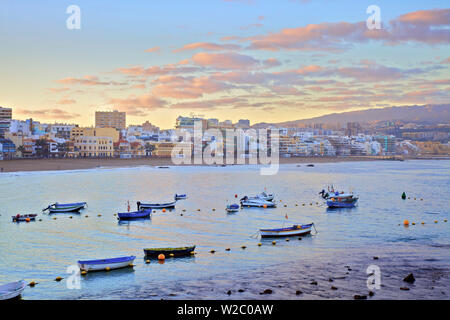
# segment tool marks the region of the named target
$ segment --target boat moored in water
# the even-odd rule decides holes
[[[358,199],[357,197],[352,197],[354,196],[347,198],[333,197],[326,201],[328,207],[331,208],[351,208],[356,206]]]
[[[136,256],[126,256],[122,257],[105,259],[77,261],[81,271],[95,271],[110,270],[128,267],[132,267]]]
[[[137,205],[138,210],[145,209],[157,209],[174,208],[176,203],[176,201],[171,202],[167,203],[144,203],[139,201],[138,200]]]
[[[240,200],[240,202],[242,207],[262,207],[266,208],[271,207],[276,207],[276,205],[274,202],[268,201],[258,198],[250,198],[246,196]]]
[[[254,197],[249,197],[249,199],[261,199],[267,201],[273,201],[274,197],[274,195],[272,194],[268,194],[265,192],[263,192]]]
[[[175,194],[174,197],[175,200],[182,200],[187,198],[187,195],[185,194]]]
[[[188,256],[192,254],[195,249],[195,245],[191,246],[182,247],[168,248],[145,248],[143,249],[146,257],[157,257],[161,254],[163,254],[167,257],[171,256],[175,257]]]
[[[303,235],[310,234],[313,226],[314,226],[314,222],[310,224],[298,225],[294,225],[290,227],[274,229],[261,229],[259,230],[262,238],[275,237],[299,236]]]
[[[149,209],[143,209],[143,210],[131,212],[126,212],[118,213],[118,219],[121,220],[122,220],[143,219],[152,217],[151,216],[151,210]]]
[[[50,205],[46,208],[41,211],[49,211],[49,213],[54,213],[73,212],[77,212],[83,209],[87,206],[87,202],[71,203],[62,204],[57,202],[55,203]]]
[[[37,214],[18,214],[14,216],[12,216],[12,221],[15,222],[19,222],[26,221],[26,222],[35,220]]]
[[[230,204],[232,205],[227,205],[226,210],[228,212],[238,212],[240,208],[241,207],[237,204]]]
[[[19,297],[26,287],[28,283],[23,280],[19,280],[21,281],[12,282],[2,285],[0,285],[0,300],[8,300],[13,299]]]

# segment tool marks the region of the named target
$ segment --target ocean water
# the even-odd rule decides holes
[[[450,161],[393,161],[318,163],[313,167],[291,164],[281,165],[277,175],[261,176],[257,166],[198,167],[172,167],[165,169],[150,167],[120,168],[99,168],[90,170],[4,173],[0,174],[0,283],[22,279],[39,283],[33,288],[26,288],[22,299],[352,299],[354,294],[367,294],[367,266],[377,265],[381,272],[381,289],[374,289],[376,299],[448,299],[450,295],[450,222],[443,222],[449,218]],[[67,268],[80,260],[116,257],[124,255],[137,255],[134,268],[94,273],[81,277],[79,289],[69,289],[67,285]],[[172,201],[174,193],[187,193],[188,199],[178,201],[175,210],[163,212],[159,209],[147,220],[119,223],[114,214],[126,210],[127,200],[135,210],[137,201],[161,202]],[[313,221],[319,233],[301,238],[278,239],[275,246],[272,241],[256,239],[258,228],[273,228]],[[361,196],[357,208],[329,211],[317,193],[330,184]],[[153,259],[149,265],[145,263],[143,252],[144,247],[181,246],[197,245],[195,257],[169,258],[162,264]],[[265,190],[276,195],[277,208],[247,208],[233,214],[226,214],[225,205]],[[41,209],[56,201],[69,202],[87,201],[89,207],[79,213],[42,214]],[[39,213],[38,220],[28,223],[11,223],[11,216],[18,213]],[[417,279],[413,285],[401,280],[411,271]],[[259,294],[267,288],[274,290],[269,296]],[[402,226],[405,219],[416,223],[407,227]],[[401,192],[405,192],[410,199],[401,200]],[[60,282],[53,281],[58,276],[65,278]],[[297,289],[304,293],[296,296]],[[399,290],[406,286],[411,290]]]

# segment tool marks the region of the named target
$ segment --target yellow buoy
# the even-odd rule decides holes
[[[262,243],[258,243],[258,246],[262,246]]]
[[[149,264],[150,262],[150,260],[146,260],[146,263]]]
[[[106,267],[105,269],[106,271],[110,271],[110,267]]]
[[[212,211],[215,211],[215,208],[213,208]]]
[[[101,214],[98,214],[98,217],[101,217]]]
[[[82,272],[81,270],[81,275],[86,275],[87,273],[87,271],[83,270]]]
[[[447,222],[447,219],[444,219],[444,222]]]
[[[172,253],[169,254],[170,257],[174,257],[174,254]]]
[[[201,211],[199,208],[197,211]]]
[[[192,250],[191,255],[195,255],[197,253],[193,251]]]
[[[409,221],[408,220],[404,220],[403,224],[406,226],[409,225]]]
[[[58,218],[54,217],[53,216],[53,220],[56,220]]]
[[[33,281],[32,280],[29,284],[30,287],[34,287],[36,284],[37,283]]]
[[[438,223],[438,221],[436,220],[433,222]]]
[[[58,277],[55,278],[55,281],[59,281],[58,282],[62,280],[62,278],[58,276]]]
[[[298,206],[298,204],[295,204],[295,206]]]
[[[285,207],[287,207],[286,203],[284,206]]]
[[[114,213],[113,216],[116,216],[118,214]]]
[[[72,219],[74,217],[71,216],[68,218]]]
[[[275,245],[276,243],[276,241],[273,241],[272,244]]]
[[[422,225],[426,224],[424,223],[426,222],[421,222]]]
[[[165,255],[163,254],[159,254],[158,256],[158,260],[165,260]]]
[[[290,241],[289,237],[288,239],[287,237],[286,241]]]
[[[415,222],[412,222],[412,225],[415,225]]]
[[[132,267],[133,267],[135,266],[131,263],[127,266]]]

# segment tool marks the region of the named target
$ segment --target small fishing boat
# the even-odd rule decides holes
[[[137,204],[137,206],[138,210],[145,209],[159,209],[170,208],[174,208],[176,203],[176,201],[168,203],[143,203],[138,201]]]
[[[237,204],[230,204],[232,205],[227,205],[226,210],[228,212],[238,212],[240,208],[241,207]]]
[[[311,233],[312,227],[315,225],[312,223],[310,224],[298,225],[294,225],[290,227],[275,229],[261,229],[259,230],[262,238],[273,237],[299,236],[309,234]]]
[[[310,167],[314,167],[314,164],[308,164],[305,166]]]
[[[93,260],[77,261],[81,271],[93,271],[110,270],[133,266],[133,262],[137,256],[125,256],[123,257],[104,259]]]
[[[126,212],[118,213],[118,219],[121,220],[126,220],[139,219],[150,218],[151,216],[151,210],[144,210],[146,209],[138,211],[130,212]]]
[[[20,280],[20,281],[13,282],[5,284],[0,286],[0,300],[6,300],[13,299],[20,296],[22,292],[23,292],[27,285],[28,284],[24,280]]]
[[[46,208],[41,211],[49,211],[49,213],[54,213],[73,212],[77,212],[83,209],[87,206],[87,202],[71,203],[63,204],[59,203],[55,203],[50,205]]]
[[[268,201],[258,198],[250,198],[246,196],[240,200],[240,202],[242,207],[276,207],[275,203],[270,201]]]
[[[186,194],[175,194],[174,199],[177,200],[185,199],[187,198]]]
[[[268,194],[265,192],[263,192],[254,197],[249,197],[249,199],[261,199],[267,201],[273,201],[274,197],[274,195],[272,194]]]
[[[12,220],[13,222],[32,221],[36,219],[37,214],[18,214],[14,216],[12,216]]]
[[[328,207],[331,208],[351,208],[356,206],[358,199],[357,197],[353,197],[353,195],[350,197],[346,198],[336,197],[332,197],[326,202]]]
[[[171,248],[147,248],[143,249],[146,257],[156,257],[160,255],[158,254],[163,254],[167,257],[171,256],[173,254],[174,257],[186,256],[191,255],[194,250],[196,246],[192,246],[181,247]]]

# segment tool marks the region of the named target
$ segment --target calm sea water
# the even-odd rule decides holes
[[[373,263],[381,268],[383,285],[374,298],[400,299],[409,298],[449,298],[450,248],[450,222],[443,222],[449,218],[450,161],[410,161],[400,162],[381,161],[375,162],[320,163],[313,167],[281,164],[279,174],[272,176],[260,176],[257,166],[197,167],[172,167],[165,169],[146,167],[0,174],[0,283],[21,279],[38,282],[35,288],[26,288],[23,299],[216,299],[279,298],[283,299],[328,298],[347,299],[358,293],[368,293],[366,267]],[[58,282],[52,281],[57,275],[67,279],[66,268],[80,260],[113,257],[136,254],[135,268],[89,274],[81,279],[81,289],[67,289],[65,280]],[[150,220],[119,223],[113,213],[125,211],[127,199],[135,209],[136,200],[156,202],[172,201],[174,193],[188,193],[188,199],[177,202],[176,209],[170,212],[156,211]],[[269,239],[257,247],[259,240],[251,237],[260,228],[314,222],[318,231],[317,235],[305,237],[300,241],[295,237],[287,241],[279,239],[274,247]],[[360,196],[359,207],[351,209],[328,211],[317,193],[331,184],[346,191],[350,189]],[[227,214],[224,209],[227,203],[238,202],[234,195],[240,197],[261,192],[265,189],[275,194],[278,207],[274,209],[244,209],[234,214]],[[197,244],[196,257],[167,259],[163,265],[155,261],[145,265],[142,248]],[[56,201],[61,202],[88,201],[88,207],[79,214],[42,214],[39,210]],[[18,213],[39,213],[40,221],[19,224],[11,222],[11,216]],[[398,289],[406,284],[401,279],[411,271],[417,279],[408,292]],[[406,229],[401,223],[406,219],[417,224]],[[274,290],[273,295],[259,295],[266,287]],[[404,190],[411,199],[402,200],[400,196]],[[303,294],[296,297],[295,290],[302,290]],[[319,285],[310,285],[311,280],[317,280]],[[330,291],[332,284],[339,289]]]

